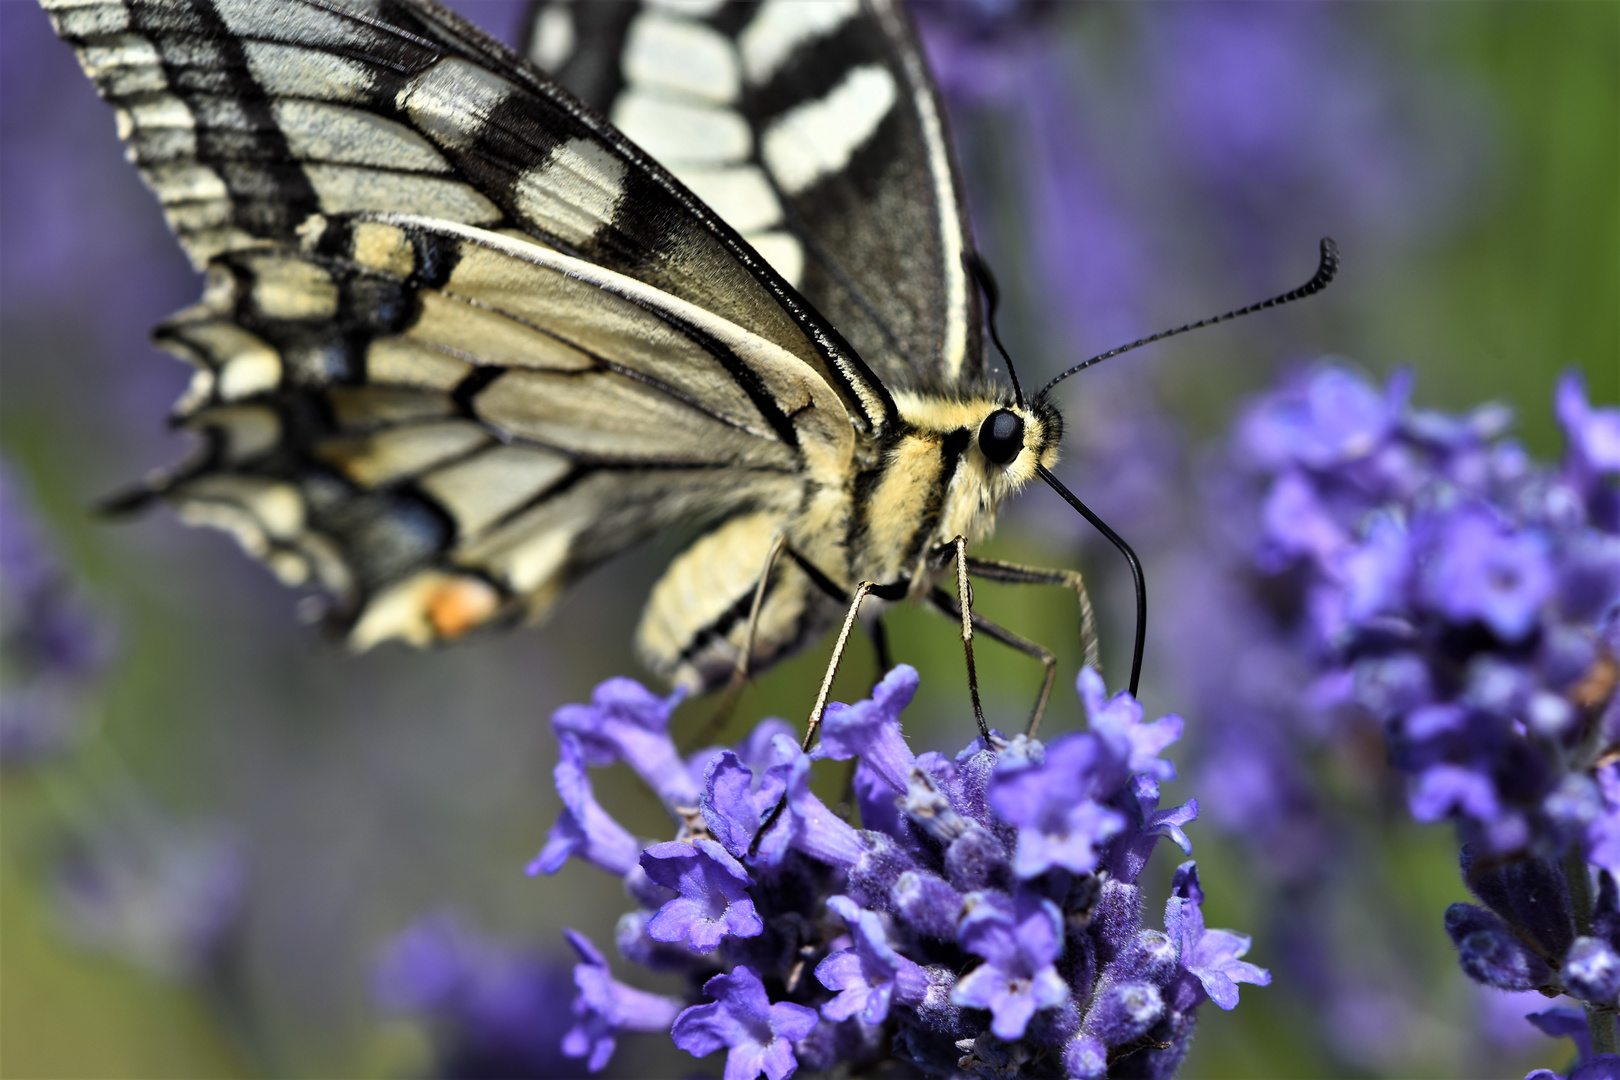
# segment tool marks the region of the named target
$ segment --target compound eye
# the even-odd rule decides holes
[[[999,465],[1005,465],[1014,459],[1022,449],[1025,425],[1022,419],[1010,410],[998,409],[987,417],[981,427],[978,438],[981,451],[992,462]]]

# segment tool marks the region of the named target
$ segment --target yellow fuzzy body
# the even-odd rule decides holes
[[[851,578],[885,583],[909,578],[911,599],[920,599],[933,587],[944,568],[929,568],[929,555],[959,536],[976,545],[993,532],[998,505],[1036,477],[1036,464],[1055,465],[1062,425],[1048,406],[1037,413],[991,395],[958,399],[904,392],[894,394],[905,428],[879,466],[880,478],[865,499],[861,511],[870,525],[866,534],[849,537]],[[1010,462],[1001,466],[986,459],[976,437],[986,417],[1003,407],[1019,415],[1025,422],[1024,449]]]
[[[914,392],[894,393],[901,424],[868,454],[855,454],[846,474],[810,476],[795,512],[764,510],[735,518],[705,536],[675,560],[651,594],[637,636],[639,651],[650,666],[694,691],[716,686],[728,676],[747,637],[747,616],[771,547],[778,534],[786,539],[787,553],[778,559],[765,594],[751,648],[751,664],[759,667],[801,646],[840,614],[847,598],[861,580],[903,588],[908,600],[923,600],[948,570],[949,559],[938,556],[959,535],[974,545],[991,535],[1000,503],[1035,478],[1037,464],[1055,465],[1062,421],[1049,404],[1026,407],[992,394],[956,397]],[[977,436],[987,417],[1004,408],[1024,421],[1023,449],[1004,465],[987,459]],[[874,596],[871,611],[881,611],[884,602]]]

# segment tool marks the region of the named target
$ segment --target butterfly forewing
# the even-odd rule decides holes
[[[891,407],[883,390],[834,330],[718,219],[685,192],[653,161],[532,66],[456,16],[422,0],[277,0],[113,0],[44,0],[60,35],[74,44],[88,73],[115,109],[134,158],[198,266],[222,252],[265,242],[293,244],[311,216],[368,211],[414,214],[495,229],[518,229],[746,325],[821,370],[862,425],[877,426]]]
[[[186,250],[209,277],[202,302],[159,327],[157,341],[198,368],[175,422],[204,436],[200,455],[149,484],[188,520],[226,529],[288,582],[320,584],[357,646],[395,636],[427,644],[509,616],[539,615],[582,570],[672,526],[713,522],[656,586],[637,643],[654,669],[696,688],[724,679],[744,643],[761,662],[795,647],[824,625],[856,578],[911,554],[867,552],[860,495],[905,427],[886,383],[954,396],[978,376],[977,302],[962,265],[966,231],[937,104],[905,15],[888,2],[588,4],[539,10],[528,48],[592,98],[600,113],[527,61],[428,0],[42,0],[118,117],[120,132]],[[766,558],[782,536],[792,552],[759,592]],[[879,378],[839,331],[873,356]],[[758,591],[757,634],[744,633]]]
[[[884,0],[767,0],[763,3],[655,3],[636,0],[545,0],[532,8],[525,40],[529,57],[609,118],[733,226],[843,334],[876,373],[891,387],[952,391],[979,375],[979,308],[962,263],[968,233],[938,101],[904,10]]]

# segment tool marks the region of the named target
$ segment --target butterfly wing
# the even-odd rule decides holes
[[[981,368],[979,296],[962,263],[969,233],[941,107],[908,17],[897,0],[766,0],[761,4],[543,0],[532,7],[525,37],[528,56],[595,107],[730,223],[838,329],[889,386],[948,392],[976,380]]]
[[[672,522],[781,505],[817,470],[843,475],[858,431],[880,433],[893,415],[888,393],[835,331],[725,224],[631,143],[521,59],[439,7],[416,0],[260,3],[256,0],[45,0],[48,12],[118,116],[120,132],[185,248],[210,280],[202,303],[159,328],[158,341],[199,367],[175,420],[206,435],[202,456],[151,485],[192,521],[225,527],[287,580],[323,583],[359,645],[395,635],[421,641],[451,636],[506,613],[539,613],[580,570]]]

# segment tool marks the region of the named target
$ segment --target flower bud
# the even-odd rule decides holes
[[[1578,937],[1569,951],[1561,972],[1565,985],[1573,995],[1596,1004],[1612,1004],[1620,992],[1620,955],[1607,943],[1592,937]]]

